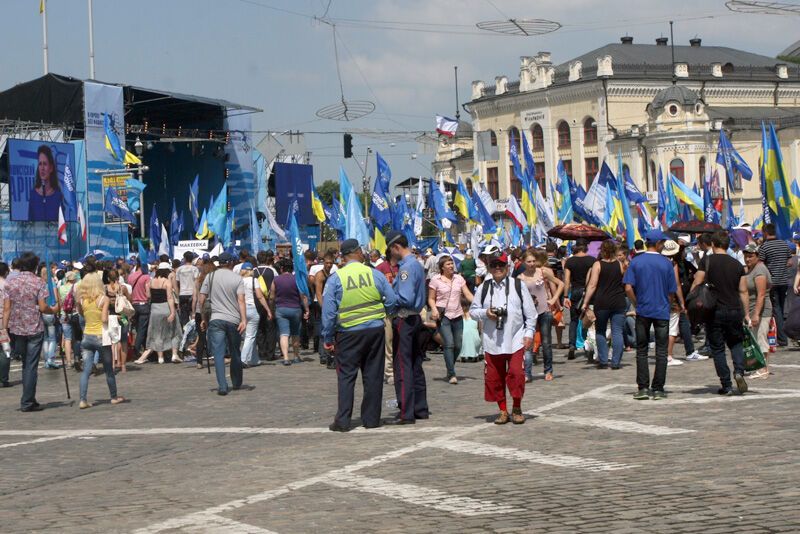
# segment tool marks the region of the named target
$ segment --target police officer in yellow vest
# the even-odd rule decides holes
[[[364,390],[361,412],[362,423],[367,428],[379,427],[380,423],[383,383],[384,347],[384,316],[393,312],[396,305],[396,296],[391,286],[381,272],[364,264],[365,256],[358,242],[352,238],[342,242],[340,249],[345,265],[332,274],[326,283],[323,295],[322,322],[322,335],[325,349],[335,355],[338,383],[338,410],[333,423],[329,427],[331,431],[349,432],[354,400],[354,386],[360,368]]]

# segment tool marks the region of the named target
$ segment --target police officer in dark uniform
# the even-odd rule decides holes
[[[325,350],[335,355],[338,381],[338,409],[334,421],[329,427],[331,431],[348,432],[350,428],[354,399],[354,388],[359,369],[361,370],[364,392],[361,409],[362,423],[367,428],[374,428],[380,425],[383,384],[384,342],[384,320],[386,314],[394,311],[396,300],[395,293],[383,274],[375,269],[364,264],[364,254],[358,242],[354,238],[343,241],[340,248],[345,265],[327,279],[323,295],[322,320],[322,335]]]
[[[429,415],[426,393],[426,382],[422,364],[424,356],[424,349],[421,345],[419,335],[422,324],[420,313],[425,304],[425,273],[409,246],[406,236],[398,231],[391,231],[386,234],[387,259],[397,259],[399,271],[392,284],[397,297],[397,314],[393,321],[394,381],[398,404],[400,411],[396,420],[391,424],[414,424],[417,419],[427,419]]]

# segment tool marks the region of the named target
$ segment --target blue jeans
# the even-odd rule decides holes
[[[694,353],[695,349],[692,337],[691,324],[686,313],[681,313],[679,317],[679,332],[682,338],[685,350],[687,356]]]
[[[43,346],[44,356],[46,364],[51,365],[55,363],[55,357],[57,344],[56,327],[56,317],[51,314],[43,314],[42,317],[44,325],[44,335]]]
[[[608,365],[608,347],[606,335],[606,331],[609,320],[611,321],[612,348],[613,350],[611,364],[614,368],[620,365],[624,347],[623,329],[626,321],[625,308],[621,308],[616,310],[600,309],[595,309],[596,321],[595,325],[596,331],[596,339],[599,363],[602,365]]]
[[[553,369],[552,366],[553,357],[552,348],[552,324],[553,318],[552,313],[548,311],[538,315],[536,329],[540,333],[541,339],[541,347],[543,359],[544,373],[551,373]],[[524,354],[524,368],[526,377],[532,377],[533,355],[533,350],[527,350]]]
[[[102,346],[102,337],[93,335],[84,335],[81,346],[81,351],[83,363],[83,369],[80,380],[80,400],[87,401],[88,385],[89,379],[92,373],[92,362],[95,357],[95,353],[98,352],[102,358],[103,366],[111,399],[117,398],[117,390],[112,360],[112,351],[111,346]]]
[[[14,352],[22,357],[22,379],[23,391],[20,405],[21,409],[28,409],[38,404],[35,399],[38,376],[38,366],[45,333],[41,332],[36,334],[28,336],[14,335]]]
[[[742,309],[722,309],[718,307],[711,322],[706,324],[706,330],[717,374],[724,389],[730,389],[732,386],[730,372],[727,362],[725,351],[725,344],[730,349],[734,366],[734,373],[739,374],[744,374],[744,361],[743,342],[744,338],[743,313]]]
[[[448,379],[452,377],[456,376],[454,365],[456,355],[460,353],[462,344],[463,326],[463,317],[456,318],[452,319],[442,315],[440,322],[439,332],[442,337],[443,347],[443,355],[446,366]]]
[[[770,291],[770,297],[773,307],[773,317],[775,318],[777,334],[777,344],[780,346],[786,346],[788,342],[784,324],[785,323],[784,314],[788,285],[774,285]]]
[[[296,336],[300,335],[300,326],[302,314],[302,310],[299,308],[277,307],[276,312],[276,320],[280,336]]]
[[[207,340],[211,354],[214,358],[216,378],[220,392],[227,392],[229,388],[225,374],[225,354],[229,355],[231,359],[230,370],[231,379],[234,389],[240,389],[243,379],[243,371],[240,353],[241,336],[238,330],[238,324],[218,319],[208,322]]]
[[[624,330],[623,329],[624,335],[625,343],[627,347],[636,347],[636,333],[635,318],[631,316],[626,316]]]

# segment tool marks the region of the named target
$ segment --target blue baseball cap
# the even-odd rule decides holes
[[[253,267],[252,263],[248,262],[246,262],[241,265],[241,269],[244,270],[252,270],[253,268]]]
[[[656,229],[648,232],[645,236],[645,241],[652,244],[664,240],[668,238],[661,230]]]

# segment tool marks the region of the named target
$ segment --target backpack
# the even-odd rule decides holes
[[[67,314],[73,313],[75,309],[74,286],[70,290],[65,298],[62,308],[63,312]]]
[[[514,277],[514,285],[520,301],[521,303],[523,302],[522,293],[522,285],[520,280]],[[481,297],[480,301],[482,306],[489,291],[490,283],[483,283],[481,293]],[[525,306],[521,306],[522,315],[523,321],[523,326],[526,321],[526,317],[524,307]],[[489,282],[492,280],[487,280]]]

